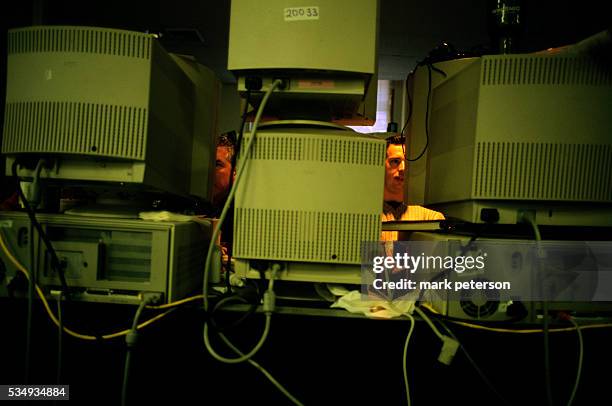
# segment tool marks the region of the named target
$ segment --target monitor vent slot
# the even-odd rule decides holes
[[[235,222],[237,231],[234,240],[236,257],[272,259],[294,261],[337,263],[360,263],[360,246],[362,241],[378,241],[380,237],[380,216],[364,214],[312,212],[284,210],[237,208]]]
[[[312,161],[358,165],[372,165],[376,166],[381,164],[381,159],[384,160],[386,148],[384,144],[372,142],[368,140],[360,140],[349,138],[345,140],[312,138],[298,138],[285,135],[280,136],[258,135],[253,143],[250,155],[251,159],[271,160]],[[248,142],[249,137],[245,137],[245,141]]]
[[[272,160],[287,160],[294,161],[303,159],[301,151],[302,151],[302,140],[292,137],[274,137],[266,136],[264,137],[256,137],[252,147],[251,159]]]
[[[550,200],[567,201],[612,202],[612,145],[529,143],[489,143],[478,143],[476,153],[477,153],[475,179],[472,192],[476,198]]]
[[[75,154],[136,160],[144,160],[145,148],[145,140],[147,132],[148,110],[141,108],[127,106],[69,102],[50,102],[25,102],[7,103],[5,110],[5,122],[2,149],[3,153],[44,153]]]
[[[33,28],[10,30],[8,36],[8,54],[50,52],[68,52],[91,53],[148,59],[150,59],[153,36],[149,34],[107,29],[79,27],[47,27],[43,28]]]
[[[579,85],[612,86],[612,70],[605,70],[600,68],[590,60],[584,58],[568,57],[500,56],[483,58],[483,66],[481,74],[481,82],[483,86],[492,85]]]
[[[321,141],[321,151],[320,160],[323,162],[362,165],[380,165],[380,160],[384,153],[384,144],[376,143],[365,141],[357,142],[351,139],[344,140],[334,139],[325,139]]]

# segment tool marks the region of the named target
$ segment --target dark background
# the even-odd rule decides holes
[[[279,314],[273,316],[269,338],[255,358],[293,394],[306,405],[335,405],[355,404],[406,405],[402,371],[402,353],[409,326],[408,320],[380,320],[321,317]],[[182,308],[142,331],[132,359],[131,403],[229,405],[256,404],[290,404],[261,373],[248,364],[228,365],[217,362],[205,351],[202,339],[203,316],[199,309]],[[513,405],[545,405],[543,343],[542,334],[508,334],[475,330],[448,324],[499,393]],[[407,364],[413,404],[446,404],[501,405],[505,403],[490,390],[459,350],[450,367],[436,362],[441,343],[424,322],[418,320],[409,346]],[[123,338],[94,342],[80,340],[64,335],[62,383],[70,384],[72,404],[119,404],[126,347]],[[581,380],[574,405],[608,404],[610,396],[608,368],[612,360],[609,348],[610,328],[584,330],[585,354]],[[2,364],[0,380],[3,384],[23,383],[24,375],[26,301],[2,299],[0,303],[2,318]],[[135,308],[127,305],[66,304],[64,311],[66,325],[86,334],[106,334],[130,327]],[[575,332],[551,334],[551,363],[554,404],[566,404],[575,379],[578,359],[578,340]],[[33,334],[31,383],[51,384],[56,382],[57,356],[57,331],[37,303]],[[263,315],[257,314],[228,335],[245,351],[253,347],[263,328]],[[225,348],[217,342],[214,347],[221,353]],[[228,312],[220,321],[236,315]],[[143,313],[143,321],[151,313]]]

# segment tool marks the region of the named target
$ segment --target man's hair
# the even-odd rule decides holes
[[[235,152],[236,140],[236,135],[235,131],[229,131],[229,132],[221,134],[218,139],[217,143],[217,147],[227,147],[229,151],[228,158],[231,162],[233,160]]]
[[[390,137],[386,138],[387,146],[392,145],[405,145],[406,139],[405,135],[397,134]]]
[[[404,135],[400,134],[396,134],[396,135],[386,138],[387,145],[387,149],[388,149],[390,145],[401,145],[404,155],[406,154],[406,148],[405,144],[406,142],[406,138]]]

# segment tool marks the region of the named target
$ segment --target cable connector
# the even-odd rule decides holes
[[[268,290],[264,293],[263,298],[263,309],[264,313],[269,314],[273,313],[275,309],[275,304],[276,296],[274,292],[270,290]]]
[[[442,347],[440,353],[438,357],[438,361],[446,365],[450,365],[459,347],[459,342],[451,337],[443,335],[445,336],[440,337],[442,341]]]
[[[155,305],[161,303],[162,299],[162,295],[160,293],[152,292],[141,292],[140,295],[141,296],[141,300],[145,302],[146,305]]]
[[[520,223],[531,224],[535,222],[536,214],[534,210],[518,210],[517,215],[517,223]]]
[[[280,83],[277,88],[279,89],[277,90],[288,90],[289,88],[289,84],[290,82],[288,78],[284,78],[280,77],[278,78],[274,78],[274,80],[280,80]]]
[[[138,334],[137,330],[131,330],[126,334],[125,341],[126,343],[128,348],[133,348],[136,346],[138,339]]]

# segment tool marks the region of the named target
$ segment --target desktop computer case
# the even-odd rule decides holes
[[[175,301],[190,295],[201,288],[206,250],[210,240],[211,228],[191,222],[154,222],[141,220],[82,217],[65,215],[39,214],[38,219],[49,238],[64,270],[68,286],[77,300],[114,303],[135,303],[140,292],[157,292],[165,303]],[[36,231],[32,229],[29,218],[25,213],[3,212],[0,216],[0,232],[10,252],[29,272],[37,271],[37,284],[46,292],[61,287],[59,277],[51,266],[50,256],[42,240]],[[12,279],[19,271],[1,250],[0,257],[5,269],[4,279],[0,284],[0,294],[20,294],[8,288]]]

